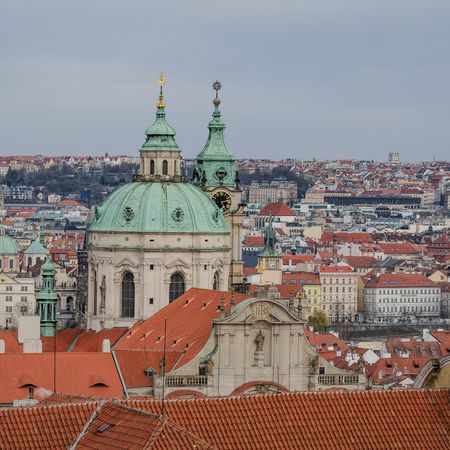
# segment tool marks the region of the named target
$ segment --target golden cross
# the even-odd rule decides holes
[[[157,81],[157,82],[161,87],[165,85],[166,83],[166,79],[163,73],[161,71],[161,73]]]

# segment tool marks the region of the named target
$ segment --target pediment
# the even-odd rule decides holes
[[[190,266],[187,262],[180,258],[177,258],[176,260],[169,262],[166,266],[167,269],[178,268],[182,267],[183,268],[188,269]]]
[[[138,267],[138,264],[137,264],[128,258],[123,258],[123,259],[116,263],[115,266],[116,267],[120,267],[124,266],[136,268]]]

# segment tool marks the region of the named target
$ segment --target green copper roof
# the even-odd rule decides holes
[[[47,250],[37,238],[35,241],[34,241],[25,249],[24,254],[39,254],[37,255],[47,254],[48,252]]]
[[[276,238],[275,233],[273,229],[272,222],[272,217],[270,217],[268,225],[265,232],[264,241],[264,247],[263,251],[256,256],[275,257],[280,257],[275,247],[276,243]]]
[[[207,141],[202,151],[198,154],[197,158],[198,160],[219,161],[235,161],[235,157],[228,149],[225,144],[224,135],[225,124],[221,121],[221,114],[218,107],[220,100],[215,98],[215,109],[213,113],[213,118],[208,124],[209,133]]]
[[[220,100],[217,96],[217,88],[216,97],[213,101],[215,108],[213,113],[213,117],[208,126],[209,132],[207,141],[203,149],[197,156],[197,164],[193,174],[193,183],[204,188],[212,188],[222,186],[239,189],[239,181],[236,169],[236,164],[234,155],[229,151],[225,144],[224,135],[225,124],[221,121],[221,114],[219,108]],[[216,82],[213,86],[218,84],[220,90],[220,83]]]
[[[95,212],[93,222],[90,228],[90,232],[109,232],[188,233],[228,233],[228,228],[221,211],[207,195],[198,188],[188,183],[164,182],[133,182],[125,185],[113,192]]]
[[[19,251],[18,247],[14,239],[5,234],[0,234],[0,255],[14,255],[18,253]]]
[[[49,255],[47,256],[45,262],[41,267],[42,287],[40,291],[36,294],[36,298],[41,325],[40,326],[41,334],[44,336],[54,336],[56,332],[56,308],[59,296],[54,290],[54,281],[55,283],[54,274],[54,265]]]
[[[145,142],[142,147],[143,151],[172,150],[179,151],[178,145],[176,144],[175,137],[175,130],[167,122],[165,118],[165,105],[163,101],[162,91],[161,93],[159,102],[157,105],[156,118],[152,125],[145,131],[147,137]]]

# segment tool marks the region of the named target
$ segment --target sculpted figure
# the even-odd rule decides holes
[[[256,343],[256,351],[259,352],[263,350],[263,347],[265,338],[263,333],[262,330],[259,330],[254,342]]]

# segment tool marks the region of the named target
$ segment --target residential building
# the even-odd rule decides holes
[[[0,327],[12,327],[17,326],[18,319],[20,316],[33,314],[35,310],[35,288],[34,279],[28,274],[20,274],[13,272],[10,273],[0,272]]]
[[[441,286],[433,282],[423,275],[419,274],[395,274],[382,274],[374,277],[368,280],[365,286],[365,313],[368,320],[374,322],[393,322],[401,320],[422,319],[430,319],[440,317],[441,299]]]
[[[358,302],[358,280],[359,276],[350,265],[341,265],[335,264],[333,265],[322,265],[320,268],[320,278],[322,302],[322,307],[331,322],[340,322],[357,320]]]
[[[248,190],[248,202],[263,205],[272,202],[292,202],[296,200],[298,195],[297,183],[294,181],[288,181],[284,179],[275,179],[270,182],[261,182],[253,181]]]

